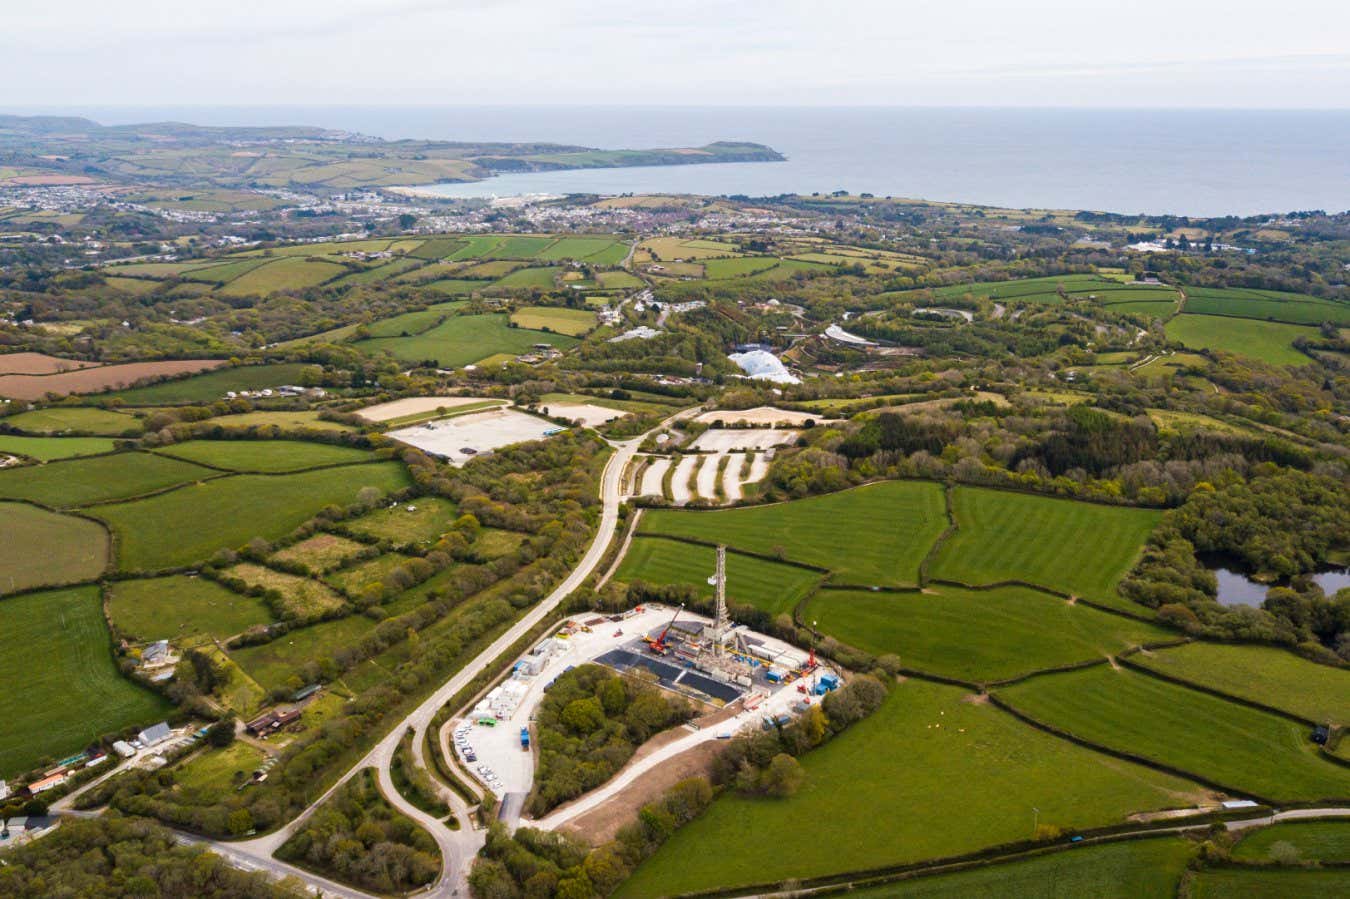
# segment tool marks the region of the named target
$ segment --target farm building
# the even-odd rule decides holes
[[[28,789],[31,794],[35,795],[63,784],[67,778],[66,773],[57,773],[45,777],[28,785]]]
[[[119,739],[112,744],[112,748],[117,754],[123,758],[129,758],[135,755],[136,751],[130,744]]]
[[[148,747],[156,745],[168,739],[172,734],[167,722],[161,722],[141,731],[136,737],[143,747]]]
[[[297,709],[282,711],[272,709],[246,723],[245,728],[249,733],[257,737],[263,737],[279,730],[298,720],[301,716],[301,710]]]
[[[146,646],[142,652],[141,661],[142,666],[153,666],[165,663],[170,659],[171,652],[168,640],[160,640]]]

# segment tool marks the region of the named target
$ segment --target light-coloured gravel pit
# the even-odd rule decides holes
[[[382,422],[434,411],[443,408],[451,410],[468,405],[495,401],[490,399],[478,397],[448,396],[427,396],[425,397],[408,397],[371,406],[356,412],[360,417],[373,422]]]
[[[404,428],[389,432],[390,437],[434,455],[444,458],[452,464],[460,465],[479,454],[517,443],[540,439],[562,432],[565,428],[545,419],[507,408],[467,414],[452,418]]]

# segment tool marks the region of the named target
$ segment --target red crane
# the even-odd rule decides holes
[[[675,614],[658,637],[649,642],[649,647],[652,652],[657,654],[664,655],[668,652],[668,648],[665,643],[665,639],[669,631],[674,624],[684,607],[682,604],[677,610]]]

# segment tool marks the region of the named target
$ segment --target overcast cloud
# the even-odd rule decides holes
[[[0,108],[75,105],[625,104],[1210,106],[1284,108],[1346,108],[1350,103],[1350,4],[1343,0],[1197,0],[1189,3],[1154,0],[669,0],[653,3],[590,0],[67,0],[61,4],[7,3],[0,35]]]

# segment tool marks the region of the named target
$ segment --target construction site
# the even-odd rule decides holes
[[[453,722],[457,760],[463,769],[502,798],[500,817],[514,826],[533,783],[534,767],[529,735],[535,709],[554,680],[570,668],[589,663],[603,664],[621,673],[643,672],[662,688],[683,695],[711,713],[721,711],[716,727],[684,726],[687,732],[638,764],[630,766],[569,809],[559,809],[537,826],[558,827],[597,803],[613,797],[639,775],[707,741],[732,737],[738,731],[782,725],[840,684],[840,673],[819,663],[812,649],[805,650],[731,622],[727,613],[724,548],[719,548],[716,569],[708,581],[717,587],[715,613],[712,619],[680,608],[651,604],[619,614],[579,616],[568,620],[515,661],[510,675]]]

